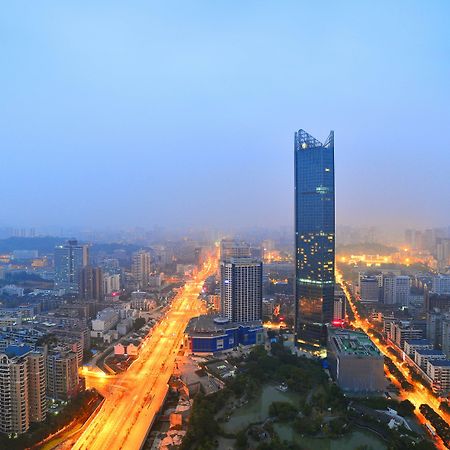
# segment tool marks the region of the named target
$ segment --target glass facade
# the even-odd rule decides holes
[[[295,235],[296,247],[295,320],[296,342],[317,347],[326,345],[326,324],[332,322],[334,298],[335,264],[335,203],[334,180],[334,135],[332,131],[323,144],[303,130],[299,130],[295,135]]]

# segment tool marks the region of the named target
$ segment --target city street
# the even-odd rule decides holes
[[[427,404],[446,421],[450,423],[450,415],[439,409],[439,401],[420,383],[413,380],[405,366],[406,364],[388,351],[387,345],[383,344],[379,339],[371,335],[369,331],[371,324],[367,319],[360,316],[355,306],[351,295],[347,287],[343,282],[342,276],[338,271],[336,277],[336,281],[342,284],[342,287],[355,317],[353,327],[360,328],[366,333],[370,335],[374,344],[375,344],[382,354],[389,357],[400,371],[409,383],[413,385],[413,391],[400,390],[400,398],[409,400],[415,407],[415,413],[419,420],[422,424],[426,423],[425,417],[420,413],[419,408],[421,404]],[[439,437],[434,439],[436,445],[443,450],[447,448]]]
[[[155,326],[151,334],[142,345],[138,359],[130,367],[127,371],[116,376],[110,376],[98,371],[84,371],[88,388],[95,388],[104,395],[106,399],[101,409],[75,443],[68,442],[69,446],[77,450],[113,450],[125,449],[130,450],[139,449],[146,437],[149,429],[164,401],[168,387],[168,381],[174,369],[175,359],[181,345],[185,328],[191,318],[201,313],[202,304],[198,297],[205,279],[214,272],[216,267],[214,259],[210,259],[199,273],[186,283],[184,288],[177,294],[167,315],[160,323]]]

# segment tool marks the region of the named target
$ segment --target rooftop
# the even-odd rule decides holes
[[[429,340],[425,339],[408,339],[404,341],[409,345],[432,345],[432,344]]]
[[[4,353],[9,357],[19,357],[24,355],[28,353],[32,350],[31,347],[24,345],[10,345],[5,349]]]
[[[370,357],[381,357],[381,354],[376,347],[365,333],[347,330],[337,329],[329,329],[330,338],[336,347],[339,353],[347,356]]]
[[[191,335],[193,334],[197,335],[212,336],[225,333],[226,330],[235,329],[245,326],[252,328],[257,327],[262,327],[262,321],[257,321],[242,323],[230,322],[222,317],[215,315],[201,315],[190,320],[186,328],[185,332]]]
[[[433,360],[429,361],[429,365],[430,364],[436,367],[450,367],[450,360],[444,359],[446,360]]]
[[[420,349],[419,349],[415,352],[423,356],[445,356],[443,352],[439,350]]]

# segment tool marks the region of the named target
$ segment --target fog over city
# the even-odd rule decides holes
[[[324,8],[314,8],[306,2],[134,2],[99,2],[93,3],[61,2],[4,3],[0,17],[1,61],[0,143],[2,150],[2,207],[0,226],[121,228],[134,226],[205,227],[293,226],[293,133],[301,127],[323,142],[332,128],[335,132],[337,224],[388,226],[392,228],[448,226],[450,146],[445,135],[450,120],[450,43],[448,27],[449,2],[324,2]]]

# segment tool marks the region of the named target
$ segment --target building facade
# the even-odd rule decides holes
[[[81,297],[85,300],[93,300],[100,301],[104,300],[104,278],[102,269],[98,267],[93,267],[89,265],[81,269],[80,276],[80,286],[79,293]]]
[[[143,289],[145,290],[148,286],[151,267],[150,266],[150,254],[144,250],[140,250],[132,255],[132,264],[131,269],[132,275],[139,289]]]
[[[231,258],[221,262],[221,295],[222,313],[229,321],[242,323],[247,322],[257,321],[262,319],[262,262],[252,258]]]
[[[295,294],[295,330],[297,343],[321,347],[326,346],[326,324],[332,322],[333,314],[335,271],[335,211],[334,166],[334,132],[331,133],[323,144],[302,129],[295,133],[294,151],[295,155],[295,239],[296,271]]]
[[[386,386],[386,381],[384,371],[384,358],[383,356],[365,333],[333,328],[329,330],[328,337],[328,359],[330,367],[330,372],[337,383],[344,391],[369,393],[376,392],[382,392]]]
[[[78,293],[79,289],[80,274],[83,267],[87,266],[89,263],[89,249],[88,245],[81,245],[75,240],[69,240],[66,244],[55,247],[54,254],[55,276],[55,289],[62,289],[67,293]]]

